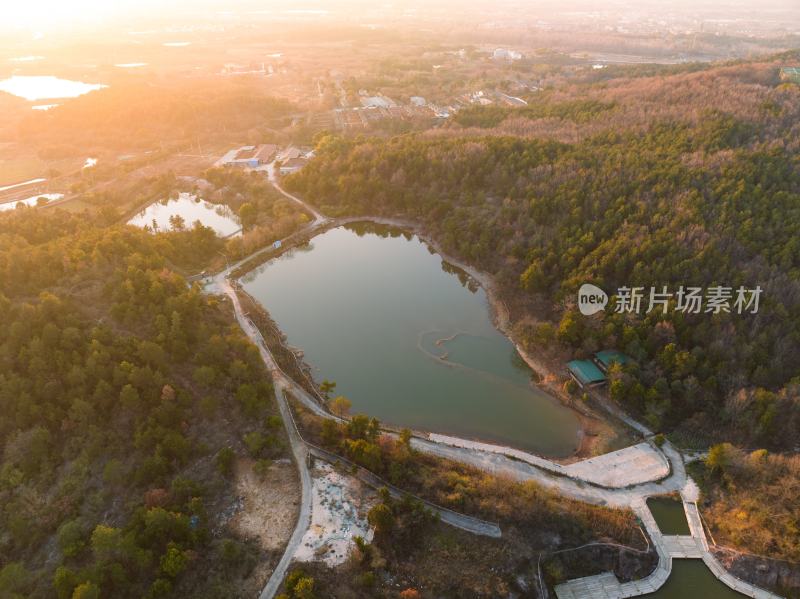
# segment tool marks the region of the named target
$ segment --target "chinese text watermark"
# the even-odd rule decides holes
[[[672,291],[666,285],[659,287],[634,287],[622,286],[617,289],[613,309],[614,313],[650,313],[656,311],[666,314],[669,310],[689,314],[709,313],[714,314],[723,313],[754,314],[758,312],[762,289],[759,285],[752,289],[741,286],[736,288],[719,285],[706,288],[687,286],[680,286]],[[578,308],[583,315],[591,315],[605,309],[609,299],[603,290],[593,284],[583,284],[578,293]]]

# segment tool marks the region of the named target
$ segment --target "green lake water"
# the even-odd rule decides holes
[[[649,599],[740,599],[744,596],[731,589],[714,576],[701,559],[673,559],[671,575],[666,582],[657,592],[645,595]]]
[[[493,326],[485,292],[466,275],[446,263],[416,236],[368,223],[332,229],[312,239],[308,245],[296,248],[254,270],[242,279],[243,287],[264,306],[287,336],[289,345],[302,349],[316,381],[327,379],[337,382],[336,392],[351,399],[354,413],[365,413],[393,425],[501,443],[553,456],[567,455],[576,449],[578,424],[574,413],[530,383],[531,374],[508,339]]]
[[[682,502],[668,497],[651,497],[647,499],[647,504],[662,533],[666,535],[691,535]]]
[[[743,596],[728,587],[714,576],[700,559],[672,559],[673,568],[671,575],[663,587],[657,592],[646,596],[661,599],[682,599],[686,598],[719,599],[738,598]],[[646,502],[662,533],[666,535],[689,535],[690,531],[682,502],[669,497],[650,497]]]

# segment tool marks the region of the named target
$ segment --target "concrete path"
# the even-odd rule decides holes
[[[295,528],[288,542],[283,555],[260,594],[259,599],[272,599],[278,591],[296,552],[311,522],[312,500],[312,482],[307,463],[307,448],[294,427],[287,424],[291,421],[291,412],[284,396],[285,381],[273,375],[279,369],[262,339],[259,343],[260,332],[244,315],[237,295],[230,282],[224,276],[217,279],[217,285],[232,301],[237,322],[244,332],[255,342],[263,361],[272,375],[276,399],[287,433],[293,457],[299,471],[301,482],[301,493],[300,510]]]
[[[645,442],[601,455],[564,465],[531,453],[518,449],[481,442],[468,440],[446,435],[432,433],[426,436],[431,441],[441,445],[449,445],[454,447],[504,455],[512,459],[527,463],[555,474],[580,480],[599,487],[616,488],[626,487],[659,480],[668,476],[670,472],[670,465],[667,459],[649,443]]]
[[[287,391],[301,398],[304,404],[320,416],[333,417],[299,385],[286,375],[276,363],[260,331],[250,319],[244,315],[239,299],[231,282],[222,273],[215,278],[216,287],[231,299],[237,321],[242,330],[255,344],[272,377],[276,399],[288,436],[292,453],[301,476],[301,498],[300,511],[295,528],[280,560],[260,594],[258,599],[272,599],[278,591],[310,525],[313,505],[311,476],[308,466],[308,456],[313,453],[330,461],[347,461],[335,455],[316,447],[310,448],[299,433],[285,395]],[[437,513],[443,522],[471,533],[496,538],[502,535],[498,525],[447,509],[427,501],[421,500],[431,509]],[[398,499],[405,493],[367,471],[372,477],[372,486],[386,486]]]
[[[266,171],[270,182],[280,193],[289,199],[297,203],[313,215],[314,219],[313,225],[317,225],[326,222],[330,219],[322,214],[308,203],[294,195],[287,192],[280,186],[277,179],[275,165],[274,161],[267,166]]]
[[[690,535],[664,535],[664,547],[671,557],[676,558],[702,558],[703,554],[702,548],[698,546],[697,540]]]
[[[643,595],[655,592],[665,583],[671,572],[671,558],[659,529],[652,515],[647,507],[644,499],[638,498],[632,502],[631,507],[642,522],[658,555],[658,565],[650,575],[642,579],[621,583],[612,572],[571,580],[555,587],[557,599],[618,599]]]
[[[777,596],[737,579],[727,572],[710,552],[696,505],[697,487],[686,474],[683,456],[667,441],[658,451],[646,443],[565,466],[525,452],[439,435],[429,435],[429,439],[415,437],[410,441],[415,449],[471,465],[483,470],[525,481],[531,480],[571,498],[594,504],[632,508],[646,528],[659,559],[657,568],[646,578],[621,584],[612,573],[576,579],[557,586],[556,593],[560,599],[607,597],[630,597],[653,592],[662,586],[671,572],[672,559],[700,556],[715,575],[728,586],[748,596],[766,599]],[[300,516],[283,556],[259,598],[271,599],[277,591],[311,520],[311,478],[307,464],[308,448],[297,431],[284,392],[289,391],[316,414],[329,418],[333,416],[301,387],[280,370],[258,329],[243,313],[236,293],[227,277],[236,268],[260,253],[272,250],[268,247],[240,261],[214,277],[217,288],[231,298],[239,326],[255,343],[273,378],[278,404],[301,476],[302,488]],[[676,492],[682,493],[691,536],[663,536],[646,504],[647,496]],[[278,191],[313,214],[315,220],[294,235],[306,233],[331,221],[301,199],[284,191],[276,181],[274,163],[266,169],[270,180]],[[626,414],[605,396],[595,393],[595,397],[605,409],[645,436],[653,435],[652,431]],[[455,525],[467,529],[476,523],[466,523],[466,516],[452,512]],[[495,535],[481,520],[477,519],[479,534]]]
[[[609,488],[625,487],[663,479],[670,474],[670,464],[664,456],[648,443],[644,442],[609,453],[576,462],[564,467],[565,473],[569,476]]]
[[[259,599],[272,599],[276,594],[282,583],[307,530],[311,524],[312,510],[312,484],[311,475],[307,466],[307,450],[304,444],[296,435],[296,433],[287,427],[294,458],[299,470],[301,479],[301,494],[300,511],[296,526],[280,560],[260,594]],[[289,407],[283,396],[282,382],[275,381],[276,398],[280,397],[278,404],[284,423],[289,415]]]
[[[746,596],[762,599],[781,599],[779,596],[736,578],[725,569],[709,550],[704,529],[702,525],[696,503],[684,500],[683,504],[690,530],[692,535],[662,535],[646,503],[646,498],[642,497],[634,501],[631,506],[644,525],[658,554],[659,560],[657,568],[648,576],[642,579],[621,584],[612,572],[572,580],[554,587],[558,599],[593,599],[599,597],[609,599],[618,599],[643,595],[657,591],[666,581],[672,572],[672,559],[701,559],[716,577],[730,588]]]

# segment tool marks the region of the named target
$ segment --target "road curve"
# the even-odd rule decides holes
[[[294,427],[289,424],[292,420],[284,394],[287,385],[257,328],[245,317],[238,297],[230,281],[223,275],[218,275],[215,281],[219,289],[231,299],[236,319],[242,330],[256,345],[262,358],[272,377],[276,400],[286,429],[291,449],[301,478],[301,494],[300,509],[296,525],[283,554],[258,599],[272,599],[277,592],[311,522],[312,504],[312,482],[308,464],[308,450]]]

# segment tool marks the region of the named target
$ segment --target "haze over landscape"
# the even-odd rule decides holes
[[[386,598],[800,597],[800,5],[795,1],[515,1],[281,2],[44,0],[0,6],[0,519],[0,598]]]

